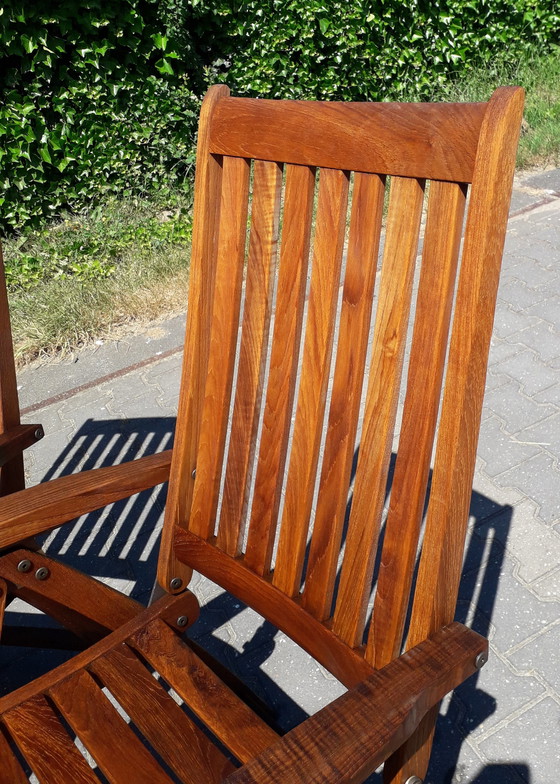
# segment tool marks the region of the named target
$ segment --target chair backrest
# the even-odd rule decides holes
[[[8,434],[17,432],[20,424],[20,415],[10,319],[2,251],[0,245],[0,439],[5,436],[6,443],[3,447],[8,454]],[[24,485],[24,474],[23,457],[20,451],[12,455],[10,449],[9,458],[5,463],[2,458],[0,468],[0,496],[23,489]]]
[[[460,574],[488,352],[523,101],[521,88],[499,88],[487,104],[343,104],[230,98],[226,86],[214,86],[204,101],[199,132],[190,292],[181,394],[159,572],[160,583],[171,592],[184,589],[191,567],[207,575],[281,628],[349,686],[400,653],[409,611],[407,648],[453,619]],[[423,521],[433,453],[434,457],[425,527]]]

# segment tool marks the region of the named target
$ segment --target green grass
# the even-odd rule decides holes
[[[495,88],[501,85],[520,85],[526,89],[525,120],[520,141],[517,162],[518,169],[560,165],[560,47],[550,54],[537,56],[521,61],[515,65],[506,65],[498,61],[490,68],[473,70],[461,78],[448,83],[435,97],[439,100],[470,101],[487,100]]]
[[[190,203],[185,196],[176,196],[173,208],[165,210],[153,201],[109,201],[87,215],[69,216],[54,226],[5,241],[4,248],[16,358],[21,363],[42,355],[66,352],[97,338],[109,335],[131,323],[148,321],[185,308],[191,230]]]
[[[106,336],[128,327],[139,328],[140,323],[185,309],[191,227],[190,198],[178,192],[165,201],[156,200],[107,201],[87,214],[68,216],[57,224],[4,242],[16,353],[20,363],[42,355],[68,351],[96,338]],[[511,67],[496,62],[491,69],[474,70],[434,93],[434,99],[460,101],[487,100],[495,87],[505,84],[521,84],[527,91],[525,121],[518,156],[518,169],[560,164],[560,57],[558,52],[536,57]]]

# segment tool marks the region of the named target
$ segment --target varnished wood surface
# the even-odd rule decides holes
[[[308,614],[299,603],[292,600],[272,584],[244,566],[242,559],[232,560],[211,544],[187,532],[177,530],[175,542],[176,553],[196,569],[254,608],[276,626],[284,631],[347,686],[353,686],[369,675],[373,668],[363,658],[363,650],[350,648],[328,628]]]
[[[5,730],[0,723],[0,759],[2,764],[0,766],[0,784],[28,784],[28,779],[11,748],[8,742]]]
[[[0,578],[0,641],[2,637],[2,630],[3,626],[5,609],[7,600],[7,596],[8,588],[6,581]]]
[[[0,243],[0,436],[13,430],[20,425],[20,416],[10,320],[3,259],[2,248]],[[8,494],[22,489],[25,485],[22,454],[12,455],[9,463],[0,467],[0,496]]]
[[[335,103],[304,101],[285,102],[257,99],[226,98],[218,102],[210,134],[210,150],[214,153],[381,174],[471,182],[479,133],[485,104]]]
[[[75,475],[61,477],[0,499],[0,549],[12,545],[34,535],[45,532],[77,517],[161,483],[168,480],[171,457],[171,449],[157,454],[147,456],[120,465],[84,471]]]
[[[459,624],[453,624],[391,663],[311,717],[227,779],[227,784],[304,784],[331,782],[338,784],[358,784],[374,771],[383,760],[411,734],[422,715],[446,693],[475,671],[475,657],[488,646],[484,639]]]
[[[42,433],[41,427],[37,424],[23,425],[20,424],[12,428],[8,432],[0,433],[0,468],[22,452],[26,448],[38,441],[37,432]]]

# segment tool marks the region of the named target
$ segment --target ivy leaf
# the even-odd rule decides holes
[[[162,58],[155,63],[155,67],[159,70],[160,73],[165,73],[170,75],[174,74],[173,68],[167,59]]]
[[[319,26],[322,34],[325,35],[327,31],[331,24],[331,21],[325,18],[323,18],[319,20]]]

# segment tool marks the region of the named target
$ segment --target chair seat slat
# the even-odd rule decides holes
[[[28,784],[28,778],[25,774],[20,764],[12,750],[7,739],[6,732],[0,721],[0,784]]]
[[[174,689],[190,708],[240,761],[246,761],[278,738],[277,734],[248,708],[196,655],[188,646],[179,644],[175,634],[161,620],[154,620],[128,640]]]
[[[111,784],[129,784],[133,770],[135,784],[171,784],[171,780],[102,691],[88,671],[82,670],[51,688],[48,693]]]
[[[153,747],[181,780],[189,784],[199,784],[204,781],[213,784],[220,781],[234,769],[233,765],[187,716],[173,699],[155,679],[128,646],[123,643],[92,663],[90,669],[111,692]]]
[[[98,779],[74,743],[54,710],[43,695],[37,695],[7,712],[2,717],[12,737],[41,784],[61,784],[61,770],[75,784],[100,784]]]

